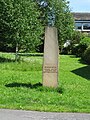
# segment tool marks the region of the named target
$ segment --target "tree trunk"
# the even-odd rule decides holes
[[[15,61],[18,61],[18,43],[16,43],[16,52],[15,57]]]

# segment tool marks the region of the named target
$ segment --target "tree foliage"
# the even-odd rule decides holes
[[[23,48],[25,51],[35,50],[36,46],[40,45],[41,43],[42,35],[44,35],[44,28],[47,24],[48,20],[48,16],[49,8],[45,7],[46,8],[41,7],[38,5],[37,0],[1,0],[0,3],[0,34],[0,42],[4,43],[4,45],[7,44],[15,46],[17,44],[19,45],[19,49]],[[70,39],[72,38],[73,28],[73,20],[70,11],[68,2],[66,2],[66,0],[46,0],[48,3],[49,7],[53,7],[55,12],[56,19],[55,20],[55,25],[58,29],[59,43],[60,48],[64,42],[68,39]]]
[[[54,4],[55,8],[56,16],[56,26],[58,30],[59,40],[59,44],[60,46],[64,45],[62,44],[66,42],[66,40],[71,40],[72,38],[74,25],[73,18],[70,11],[69,7],[69,3],[67,2],[65,1],[67,0],[55,0]]]
[[[35,48],[39,43],[40,45],[40,37],[42,33],[43,29],[42,25],[41,24],[40,19],[37,18],[40,16],[40,11],[37,10],[37,6],[35,2],[32,1],[34,0],[1,0],[0,3],[0,9],[1,7],[0,14],[0,26],[2,35],[0,37],[3,41],[5,41],[9,43],[17,44],[18,42],[20,49],[23,46],[25,50],[35,49]]]
[[[55,26],[57,27],[58,31],[59,42],[59,46],[62,46],[65,42],[67,40],[72,40],[73,33],[74,31],[73,32],[74,26],[74,20],[72,15],[70,11],[69,4],[70,3],[65,0],[52,0],[54,1],[50,0],[46,2],[48,2],[48,5],[49,7],[44,8],[44,12],[42,9],[44,21],[42,22],[46,22],[44,24],[48,25],[48,12],[50,12],[50,8],[52,8],[54,10],[55,18]]]

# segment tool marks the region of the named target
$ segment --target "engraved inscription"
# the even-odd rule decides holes
[[[44,66],[43,72],[46,73],[57,73],[57,67],[55,66]]]

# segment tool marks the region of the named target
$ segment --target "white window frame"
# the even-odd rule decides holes
[[[82,20],[78,21],[80,20],[77,21],[76,19],[75,23],[81,23],[82,25],[81,24],[81,29],[77,29],[75,25],[75,30],[79,31],[83,31],[88,32],[90,31],[89,29],[84,29],[84,24],[89,23],[90,25],[90,20],[86,21]]]

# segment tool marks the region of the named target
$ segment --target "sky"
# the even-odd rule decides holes
[[[90,0],[66,0],[70,2],[70,8],[72,12],[90,12]]]

